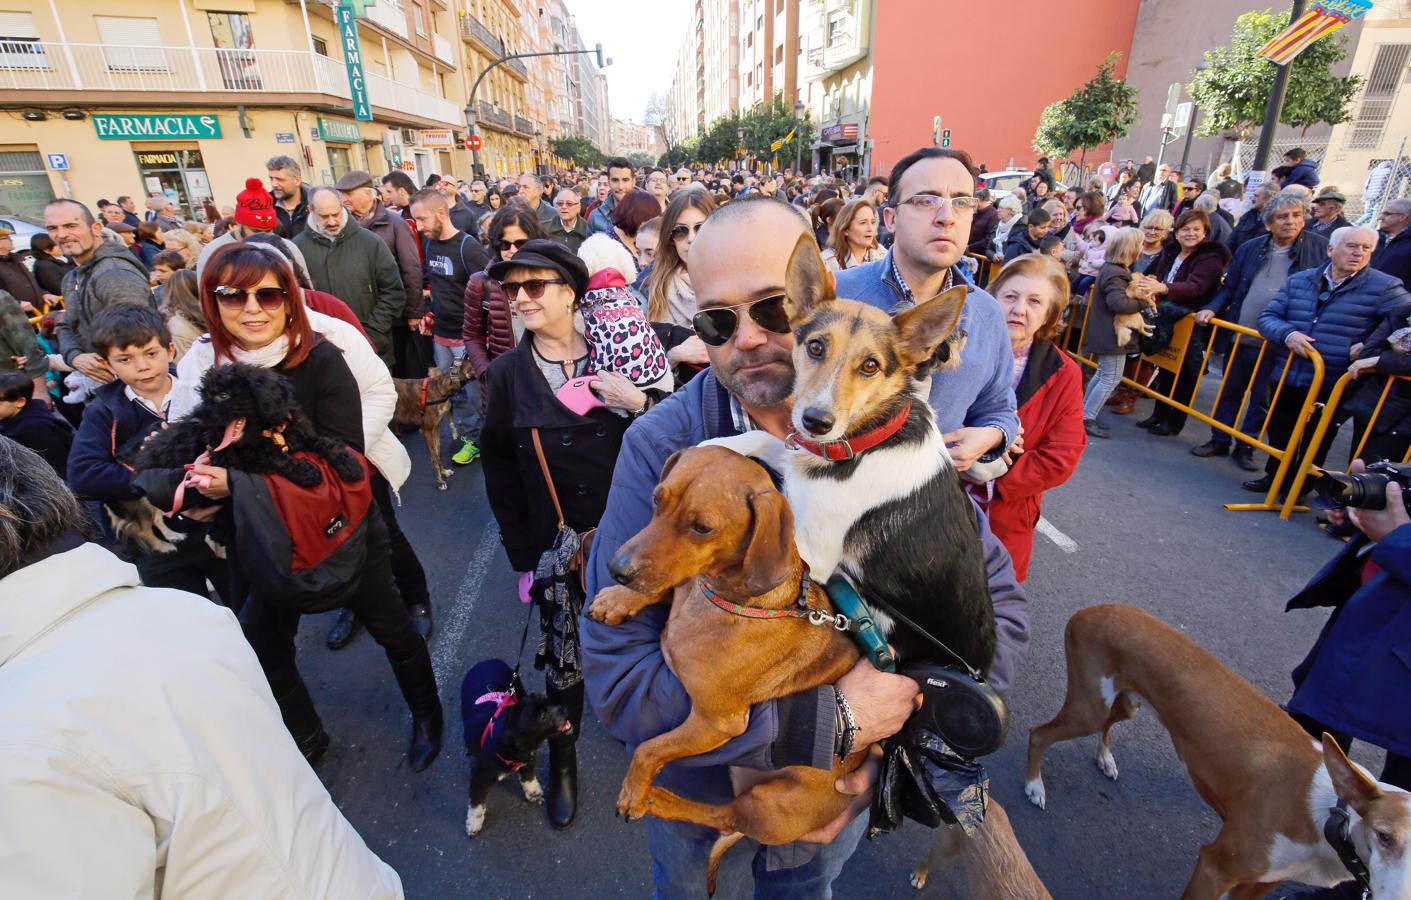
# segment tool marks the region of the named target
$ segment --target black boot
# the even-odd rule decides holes
[[[413,771],[420,772],[428,767],[440,752],[444,721],[429,654],[423,645],[420,652],[408,660],[391,662],[394,673],[413,718],[411,737],[408,749],[408,762]]]
[[[344,608],[339,611],[334,625],[331,629],[326,639],[326,646],[332,650],[340,649],[349,644],[355,635],[358,624],[356,618],[351,610]]]
[[[568,828],[575,820],[577,805],[576,735],[568,738],[555,738],[549,740],[549,768],[546,789],[547,810],[551,827],[560,830]]]
[[[297,684],[276,698],[284,722],[301,753],[311,766],[316,766],[329,746],[330,740],[312,703],[311,697],[301,679]]]
[[[1148,430],[1162,421],[1161,404],[1157,403],[1156,408],[1150,416],[1135,423],[1136,427]]]

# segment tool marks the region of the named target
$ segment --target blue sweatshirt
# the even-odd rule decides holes
[[[68,483],[80,498],[108,502],[142,497],[142,491],[132,484],[132,472],[118,462],[148,434],[161,426],[162,420],[142,404],[125,396],[125,383],[115,380],[98,389],[85,410],[68,459]]]
[[[992,296],[977,287],[959,266],[953,270],[957,279],[970,287],[958,328],[967,335],[959,368],[931,374],[929,401],[941,433],[950,433],[962,427],[997,427],[1005,434],[1005,447],[1014,440],[1020,426],[1013,384],[1014,361],[1007,329],[1001,309]],[[837,293],[840,298],[857,300],[889,312],[905,297],[892,274],[892,250],[883,259],[837,272]]]

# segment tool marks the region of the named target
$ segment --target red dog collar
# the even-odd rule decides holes
[[[912,403],[908,401],[899,413],[875,429],[852,438],[823,442],[814,441],[802,438],[797,431],[791,432],[785,443],[792,448],[800,448],[829,461],[843,461],[852,459],[859,454],[879,445],[897,433],[907,421]]]

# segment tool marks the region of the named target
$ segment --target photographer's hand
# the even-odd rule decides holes
[[[1386,509],[1378,510],[1351,508],[1348,513],[1355,525],[1373,541],[1380,541],[1401,526],[1411,524],[1411,515],[1408,514],[1404,495],[1399,484],[1392,482],[1386,488]],[[1359,460],[1349,470],[1355,472],[1363,468]]]

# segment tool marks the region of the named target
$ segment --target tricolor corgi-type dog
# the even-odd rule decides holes
[[[837,572],[846,576],[864,599],[881,600],[942,642],[981,672],[989,671],[996,649],[995,621],[975,508],[965,493],[928,404],[916,385],[939,362],[954,356],[967,288],[959,285],[894,316],[860,302],[838,298],[812,236],[803,235],[791,254],[786,282],[786,307],[794,338],[795,382],[791,436],[783,442],[761,430],[709,441],[763,461],[783,477],[784,492],[794,512],[796,542],[813,578],[824,583]],[[926,637],[874,607],[872,613],[900,660],[949,662]]]

